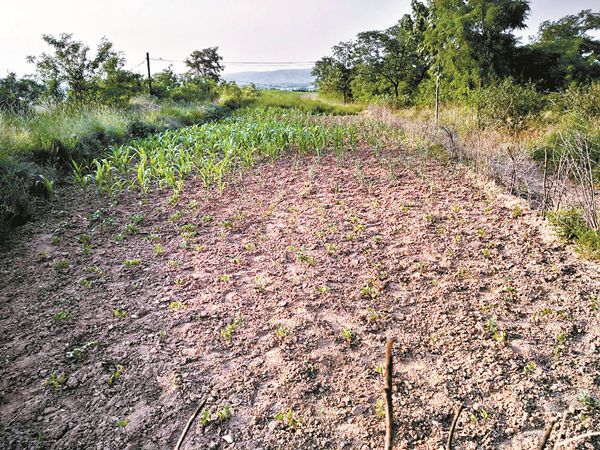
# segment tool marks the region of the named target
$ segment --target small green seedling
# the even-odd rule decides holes
[[[62,386],[66,383],[67,379],[65,374],[61,373],[62,374],[55,373],[57,372],[52,372],[46,380],[44,380],[43,384],[44,386],[48,386],[56,389]]]
[[[290,335],[291,332],[289,328],[282,324],[279,324],[276,329],[275,332],[275,336],[280,339],[283,339]]]
[[[285,426],[292,429],[296,429],[302,425],[298,419],[294,417],[294,412],[290,409],[286,412],[278,412],[274,417],[275,420],[283,422]]]
[[[185,308],[185,306],[181,301],[177,300],[169,303],[168,309],[172,312],[176,312],[180,310]]]
[[[353,332],[351,328],[347,327],[344,327],[341,332],[340,335],[343,340],[349,345],[352,344],[356,337],[355,333]]]
[[[139,259],[125,259],[122,264],[127,268],[129,268],[129,269],[137,267],[141,265],[141,260]]]
[[[227,404],[223,404],[222,407],[217,410],[216,416],[218,421],[224,422],[229,419],[232,415],[232,411],[231,407]]]
[[[127,317],[128,313],[124,310],[120,310],[119,308],[114,308],[113,311],[113,316],[118,319]]]
[[[223,338],[227,341],[231,341],[232,338],[237,329],[243,324],[243,320],[239,318],[235,318],[232,322],[220,330],[220,333]]]
[[[58,259],[54,264],[54,269],[57,271],[63,271],[67,270],[70,266],[70,261],[67,259]]]
[[[124,366],[120,364],[117,364],[114,371],[110,375],[107,381],[109,386],[113,386],[120,378],[124,370]]]
[[[56,322],[65,322],[71,320],[71,313],[65,310],[62,310],[53,315],[53,320]]]

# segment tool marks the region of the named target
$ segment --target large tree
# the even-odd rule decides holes
[[[530,8],[528,0],[430,0],[431,19],[425,34],[425,43],[432,62],[431,66],[436,76],[440,75],[450,83],[450,90],[457,96],[465,95],[474,89],[484,87],[493,80],[510,74],[518,43],[512,31],[525,27],[525,22]]]
[[[223,58],[218,54],[218,47],[211,47],[200,50],[196,50],[192,52],[185,62],[189,69],[190,75],[197,78],[206,79],[218,82],[221,80],[221,74],[225,67],[221,63]]]
[[[600,13],[584,10],[576,15],[568,15],[556,21],[546,21],[541,24],[536,38],[529,48],[532,52],[543,55],[544,59],[554,61],[554,64],[546,65],[547,73],[552,74],[554,82],[558,84],[554,87],[561,87],[570,82],[585,82],[600,78],[600,41],[589,33],[600,30]]]
[[[358,34],[354,52],[361,75],[370,80],[383,79],[397,99],[401,93],[410,94],[416,88],[426,74],[427,63],[422,54],[422,46],[425,23],[423,14],[414,18],[406,14],[397,24],[383,31],[369,31]],[[413,8],[423,13],[423,5],[417,2],[413,2]]]
[[[351,83],[353,76],[354,69],[353,64],[353,41],[341,42],[337,45],[333,47],[333,56],[323,58],[316,63],[311,73],[315,77],[319,90],[326,94],[331,94],[341,96],[344,102],[350,101],[352,97]]]
[[[90,48],[82,42],[73,39],[73,34],[63,33],[57,37],[50,35],[43,35],[43,39],[52,49],[51,53],[43,53],[38,56],[28,56],[28,61],[35,64],[39,76],[46,85],[48,93],[56,99],[62,99],[65,92],[68,98],[78,101],[83,101],[94,88],[94,78],[100,77],[107,72],[109,65],[120,67],[124,61],[111,42],[103,37],[93,57],[89,56]]]

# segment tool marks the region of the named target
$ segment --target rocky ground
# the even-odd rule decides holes
[[[196,405],[207,401],[181,448],[306,449],[383,448],[382,370],[386,337],[394,337],[394,401],[397,449],[443,449],[455,409],[461,402],[466,405],[458,423],[454,444],[460,449],[533,449],[550,419],[561,418],[550,440],[555,443],[564,413],[563,434],[567,437],[600,430],[600,278],[597,264],[582,261],[549,234],[544,224],[520,202],[477,180],[462,167],[424,160],[395,148],[385,159],[364,148],[357,159],[287,157],[273,164],[265,163],[231,182],[222,195],[207,192],[192,180],[178,198],[162,192],[143,200],[131,192],[112,203],[70,186],[62,189],[45,217],[14,232],[0,254],[0,447],[8,449],[158,449],[173,448]],[[600,448],[600,438],[590,438],[566,448]]]

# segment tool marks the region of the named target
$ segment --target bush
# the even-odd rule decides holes
[[[576,208],[565,209],[548,213],[547,218],[556,231],[559,236],[566,241],[574,243],[578,252],[583,256],[589,259],[600,259],[600,232],[589,228],[584,219],[581,211]]]
[[[536,91],[534,84],[521,85],[516,83],[510,77],[492,84],[488,87],[476,92],[474,96],[479,113],[480,126],[506,129],[512,132],[517,132],[526,128],[528,121],[536,118],[544,107],[544,97]]]

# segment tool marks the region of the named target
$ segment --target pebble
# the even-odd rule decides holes
[[[222,437],[227,443],[231,444],[235,441],[234,440],[230,433],[228,434],[227,434]]]

